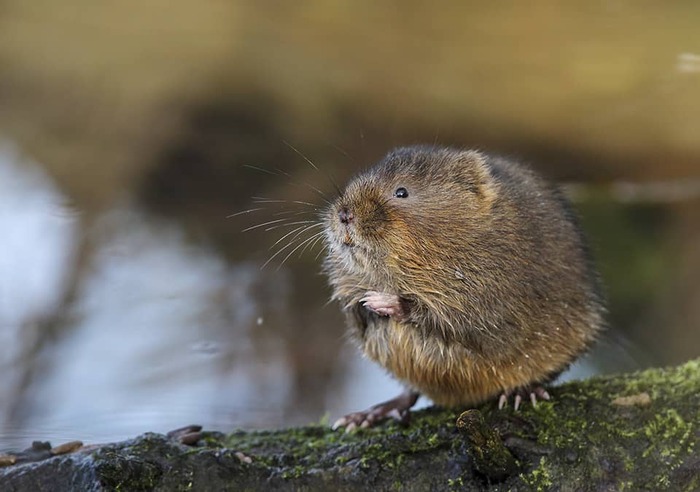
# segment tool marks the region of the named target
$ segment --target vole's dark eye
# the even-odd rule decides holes
[[[403,187],[400,187],[395,190],[394,195],[395,197],[400,198],[406,198],[410,195],[409,194],[407,189]]]

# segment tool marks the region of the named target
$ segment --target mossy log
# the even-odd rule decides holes
[[[169,436],[149,434],[121,443],[87,447],[36,462],[22,463],[25,455],[6,458],[8,466],[0,468],[0,490],[10,490],[464,490],[700,490],[700,358],[675,368],[649,370],[637,373],[594,378],[550,388],[551,401],[513,411],[512,407],[497,411],[493,402],[467,412],[433,409],[416,412],[407,428],[394,423],[346,434],[332,431],[324,424],[276,431],[236,432],[228,435],[204,432],[181,433]]]

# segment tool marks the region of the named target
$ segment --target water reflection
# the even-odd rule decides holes
[[[8,421],[26,387],[27,364],[32,364],[34,341],[41,336],[42,322],[58,308],[72,264],[78,220],[65,206],[65,199],[38,166],[20,157],[14,148],[6,142],[0,145],[0,243],[0,347],[0,367],[3,375],[0,387],[0,436],[12,424]]]
[[[300,365],[279,323],[294,324],[289,315],[291,280],[285,269],[261,274],[259,262],[227,263],[214,249],[189,243],[178,224],[146,216],[128,202],[98,219],[92,231],[93,252],[73,301],[59,306],[73,246],[81,235],[75,218],[61,214],[61,198],[47,178],[31,165],[18,163],[16,154],[5,153],[1,164],[3,209],[0,224],[3,236],[14,239],[2,243],[2,326],[4,381],[0,447],[23,447],[32,439],[103,441],[123,439],[145,431],[166,431],[194,421],[212,429],[229,430],[235,427],[271,427],[319,420],[327,410],[334,414],[381,399],[400,387],[377,369],[361,360],[337,337],[336,346],[343,354],[333,363],[346,374],[348,385],[338,378],[327,379],[327,388],[304,387],[303,371],[322,371],[315,356]],[[62,319],[54,333],[32,333],[37,337],[48,337],[46,344],[24,343],[32,319],[44,314]],[[42,346],[38,354],[22,354],[24,346]],[[315,397],[318,404],[305,407],[298,402]]]

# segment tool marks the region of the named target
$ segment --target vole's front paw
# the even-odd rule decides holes
[[[405,319],[407,314],[398,295],[377,292],[375,291],[368,291],[359,302],[368,309],[382,316],[392,317],[398,321],[401,321]]]

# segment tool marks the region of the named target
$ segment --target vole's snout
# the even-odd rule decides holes
[[[353,212],[346,207],[342,207],[339,211],[338,214],[340,222],[345,225],[349,225],[354,219],[354,215]]]

